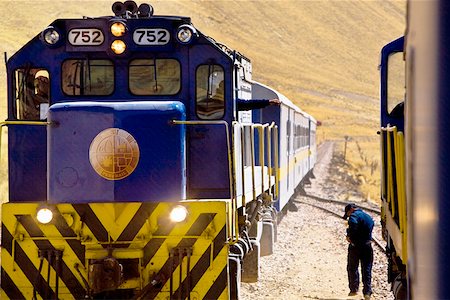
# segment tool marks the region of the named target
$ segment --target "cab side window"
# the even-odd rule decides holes
[[[388,59],[388,78],[387,99],[387,103],[388,113],[393,117],[403,117],[404,113],[405,86],[405,63],[403,57],[403,52],[397,52],[390,55]]]
[[[15,71],[16,107],[16,118],[20,120],[42,120],[46,119],[49,105],[50,87],[49,74],[47,70],[39,68],[22,68]]]
[[[224,81],[224,69],[219,65],[200,65],[196,72],[196,110],[197,116],[201,119],[211,120],[212,119],[219,119],[223,118],[225,111]]]

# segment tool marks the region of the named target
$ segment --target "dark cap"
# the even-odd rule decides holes
[[[356,204],[352,203],[348,204],[347,204],[345,208],[345,212],[342,218],[346,220],[348,218],[347,214],[349,210],[350,212],[350,209],[354,208],[355,209],[357,208]]]

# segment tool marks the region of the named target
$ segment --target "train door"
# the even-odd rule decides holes
[[[188,158],[187,163],[188,173],[187,194],[188,198],[230,198],[228,158],[226,134],[227,127],[218,121],[232,119],[231,101],[225,101],[231,97],[226,91],[231,91],[232,78],[228,61],[221,56],[213,58],[215,54],[211,50],[212,48],[205,46],[198,46],[190,50],[189,70],[190,76],[190,119],[198,122],[188,127]],[[206,54],[212,54],[206,59]]]
[[[287,167],[288,191],[289,199],[292,194],[295,187],[295,171],[295,158],[293,149],[294,149],[293,143],[294,141],[294,126],[295,122],[294,115],[294,110],[290,109],[288,111],[288,133],[287,140],[288,138],[287,145],[288,143],[287,152],[288,162]]]
[[[296,158],[296,153],[297,133],[298,135],[297,129],[298,121],[297,117],[297,113],[293,110],[293,114],[292,135],[292,155],[293,163],[292,176],[292,180],[293,188],[295,188],[297,184],[297,178],[299,178],[298,173],[298,162]]]
[[[44,122],[46,119],[50,98],[50,69],[41,67],[33,67],[29,64],[25,66],[8,61],[9,105],[8,119],[23,122],[18,125],[9,126],[8,131],[9,155],[9,191],[10,201],[29,201],[32,199],[42,201],[47,200],[47,182],[46,178],[47,166],[47,147],[46,136],[47,138],[46,126],[38,126],[35,122]],[[32,56],[27,59],[33,59]]]
[[[309,152],[308,159],[308,171],[309,171],[315,166],[316,148],[315,142],[316,128],[314,122],[310,119],[307,120],[308,132],[307,138],[308,144],[308,154]]]
[[[294,186],[293,182],[294,177],[292,173],[293,168],[294,160],[292,153],[293,145],[293,126],[294,118],[293,110],[288,107],[283,107],[281,114],[281,120],[285,120],[282,124],[280,130],[280,171],[281,183],[280,181],[282,200],[279,207],[284,207],[285,202],[287,202],[291,196],[293,192]]]
[[[288,193],[289,193],[290,187],[290,163],[291,163],[290,159],[290,155],[291,139],[290,140],[291,132],[291,120],[288,118],[286,122],[286,161],[287,159],[286,168],[286,188]],[[289,116],[289,111],[288,114]]]

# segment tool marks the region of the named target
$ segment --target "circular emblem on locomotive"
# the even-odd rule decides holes
[[[126,131],[118,128],[108,128],[97,135],[90,144],[89,155],[90,162],[94,170],[102,177],[109,180],[120,180],[130,175],[135,169],[138,163],[140,154],[138,145],[133,136]]]

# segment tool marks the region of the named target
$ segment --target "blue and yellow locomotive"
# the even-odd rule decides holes
[[[151,5],[128,1],[113,3],[114,16],[94,18],[56,20],[7,60],[8,119],[0,125],[8,128],[8,167],[9,199],[2,206],[1,299],[86,299],[94,298],[127,299],[238,299],[240,281],[258,280],[260,256],[271,254],[276,237],[276,224],[299,185],[311,175],[316,159],[316,121],[275,90],[253,81],[251,63],[248,58],[198,31],[187,17],[153,15]],[[247,100],[258,109],[240,110],[239,103]],[[282,104],[263,107],[264,99],[279,99]]]

